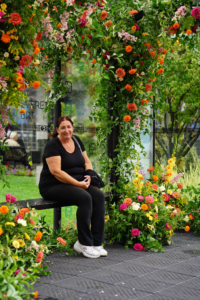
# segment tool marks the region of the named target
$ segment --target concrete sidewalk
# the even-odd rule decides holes
[[[147,251],[138,252],[131,249],[126,250],[120,245],[108,245],[105,247],[108,251],[108,258],[90,259],[86,258],[81,255],[76,256],[63,256],[64,253],[57,252],[52,254],[46,258],[46,263],[52,273],[48,276],[41,277],[34,286],[34,290],[39,292],[39,299],[46,300],[68,300],[72,299],[87,300],[95,300],[100,299],[111,300],[116,299],[130,300],[134,299],[153,300],[200,300],[200,236],[195,236],[191,233],[177,233],[173,238],[174,244],[166,247],[165,253],[145,252]]]

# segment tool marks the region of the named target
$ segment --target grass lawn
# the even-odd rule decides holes
[[[1,181],[0,184],[0,203],[6,201],[5,198],[5,194],[11,194],[16,197],[18,201],[23,200],[39,198],[41,198],[38,187],[36,184],[36,177],[14,176],[16,175],[7,175],[10,184],[10,188],[6,187],[3,188],[3,185]],[[66,218],[65,214],[65,207],[62,208],[62,227],[66,228],[69,223],[72,225],[76,220],[76,211],[77,207],[73,205],[72,209],[72,213],[71,217]],[[36,211],[42,216],[46,216],[46,220],[48,224],[52,227],[53,227],[53,209],[47,209],[49,210],[44,210]],[[66,210],[69,209],[70,208],[66,208]]]

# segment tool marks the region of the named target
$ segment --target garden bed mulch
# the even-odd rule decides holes
[[[108,251],[108,257],[96,259],[87,259],[81,255],[75,256],[63,256],[65,253],[56,252],[46,257],[45,264],[48,265],[52,275],[41,277],[34,286],[34,290],[39,292],[39,299],[46,300],[60,300],[77,299],[82,300],[111,299],[123,299],[164,300],[172,300],[176,299],[185,300],[199,300],[200,290],[200,236],[194,236],[191,232],[187,233],[177,232],[173,239],[173,244],[165,247],[165,253],[158,253],[143,251],[135,251],[131,249],[125,250],[123,246],[118,244],[105,246]]]

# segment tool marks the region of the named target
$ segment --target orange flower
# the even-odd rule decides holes
[[[85,37],[85,35],[83,35],[82,34],[81,39],[84,39]]]
[[[0,228],[0,237],[3,233],[3,231],[1,227]]]
[[[132,75],[136,73],[137,69],[131,69],[130,71],[129,69],[129,74],[131,74]]]
[[[35,223],[33,219],[32,218],[31,216],[29,219],[29,223],[32,225],[36,224]]]
[[[108,28],[113,27],[112,21],[111,20],[104,23],[105,28]]]
[[[1,41],[4,43],[9,43],[11,41],[11,37],[7,34],[3,34],[1,37]]]
[[[167,52],[166,48],[162,53],[165,55]]]
[[[18,90],[22,92],[23,91],[25,90],[25,83],[23,81],[22,83],[18,89]]]
[[[146,99],[141,101],[141,105],[144,105],[145,102],[146,104],[150,101]]]
[[[167,194],[162,194],[162,200],[166,202],[167,201],[169,201],[169,198]]]
[[[191,221],[192,219],[193,221],[194,217],[192,214],[193,213],[189,213],[189,217]]]
[[[183,184],[179,183],[177,183],[177,187],[180,189],[184,188],[183,187]]]
[[[158,190],[158,185],[156,184],[152,184],[151,187],[152,189],[157,190]]]
[[[125,49],[127,53],[130,53],[132,50],[132,48],[129,44],[128,47],[127,45]]]
[[[161,65],[164,64],[164,60],[160,60],[160,63]]]
[[[129,103],[127,106],[127,108],[131,111],[136,111],[137,109],[137,107],[135,103]]]
[[[124,118],[124,121],[129,122],[131,119],[132,118],[128,115],[127,114]]]
[[[123,70],[125,69],[119,68],[116,70],[116,75],[117,73],[118,77],[124,77],[126,74],[127,73]]]
[[[127,198],[122,202],[124,203],[129,207],[132,203],[132,199],[131,198]]]
[[[38,291],[35,291],[34,295],[34,299],[37,299],[39,294]]]
[[[148,171],[149,172],[150,172],[154,170],[154,166],[152,166],[146,170]]]
[[[104,10],[102,10],[100,17],[101,20],[103,20],[107,18],[107,12]]]
[[[155,52],[151,51],[153,52],[150,52],[150,56],[153,57],[155,56]]]
[[[144,44],[147,48],[147,49],[151,48],[151,46],[148,42]]]
[[[53,9],[57,12],[58,11],[56,7],[57,6],[53,6]]]
[[[129,11],[129,15],[133,15],[138,13],[138,11],[136,10],[131,10],[133,11]]]
[[[142,204],[141,207],[142,210],[147,211],[148,210],[148,206],[146,204]]]
[[[150,78],[148,81],[148,82],[152,82],[154,80]]]
[[[165,69],[161,68],[155,73],[157,74],[161,74],[165,71],[163,70]]]
[[[23,109],[22,108],[19,112],[20,114],[25,113],[25,110]],[[19,213],[20,213],[20,212],[19,211]]]
[[[154,181],[158,181],[158,177],[155,175],[153,175],[153,179]]]
[[[57,26],[58,28],[62,28],[62,26],[60,22]]]
[[[9,210],[7,206],[4,205],[0,207],[0,213],[5,214],[7,214]]]
[[[178,192],[173,192],[172,194],[173,198],[178,199],[180,197],[180,193]]]
[[[193,33],[192,32],[191,30],[187,30],[186,33],[187,34],[189,35]]]
[[[127,84],[125,87],[126,90],[131,91],[132,87],[131,85]]]
[[[190,229],[190,227],[189,226],[185,226],[185,230],[187,233]]]
[[[177,23],[176,22],[173,26],[174,29],[178,29],[179,28],[179,24]]]
[[[95,64],[96,64],[97,60],[95,59],[94,58],[92,62],[90,63]]]
[[[145,89],[147,91],[151,91],[152,89],[152,84],[146,84]]]
[[[84,10],[82,16],[82,18],[86,19],[88,15],[88,10]]]
[[[40,81],[35,81],[32,85],[33,88],[36,89],[40,87]]]
[[[154,218],[157,219],[158,219],[158,214],[156,213],[154,213]]]
[[[66,241],[60,237],[57,238],[57,239],[59,243],[60,243],[65,246],[66,245]]]
[[[173,49],[171,50],[172,54],[175,50]]]
[[[72,46],[71,46],[67,47],[66,53],[67,52],[68,53],[72,52],[73,49]]]
[[[20,76],[16,78],[16,82],[21,83],[23,82],[23,78]]]
[[[137,26],[133,26],[132,29],[134,31],[136,31],[137,28],[135,27]]]
[[[40,241],[42,237],[42,234],[39,230],[36,234],[35,238],[34,236],[35,241]]]
[[[47,93],[49,90],[49,88],[47,88],[46,91]]]
[[[39,54],[40,50],[40,48],[38,47],[36,48],[35,49],[33,53],[37,55]]]

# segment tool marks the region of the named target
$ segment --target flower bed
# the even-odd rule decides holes
[[[6,194],[6,200],[9,204],[0,206],[0,299],[14,299],[18,300],[36,298],[39,296],[37,290],[31,293],[25,288],[25,284],[29,288],[33,288],[32,286],[38,278],[38,274],[43,275],[49,274],[48,267],[43,266],[43,260],[46,254],[50,253],[50,249],[56,248],[58,250],[72,252],[70,248],[77,238],[76,231],[69,229],[66,232],[62,230],[57,232],[52,232],[45,222],[44,218],[37,219],[37,214],[34,209],[26,208],[20,208],[14,204],[18,200],[10,194]]]
[[[133,178],[132,182],[126,186],[126,191],[125,200],[118,204],[119,205],[113,204],[110,214],[110,219],[106,224],[106,233],[112,242],[117,239],[123,241],[126,247],[133,247],[134,250],[140,251],[145,250],[156,251],[164,251],[161,245],[171,244],[171,239],[175,229],[185,229],[186,232],[190,230],[190,222],[193,218],[192,207],[192,202],[188,202],[188,199],[185,195],[182,184],[177,182],[183,174],[179,174],[173,177],[173,169],[175,166],[175,158],[173,158],[168,161],[168,166],[164,169],[162,169],[157,165],[148,169],[151,178],[147,181],[145,181],[142,172],[137,165],[135,172],[135,178]],[[193,211],[196,215],[198,212],[198,219],[196,216],[196,225],[192,225],[193,227],[198,226],[198,230],[200,228],[199,209],[197,210],[198,203],[196,206],[196,211]]]

